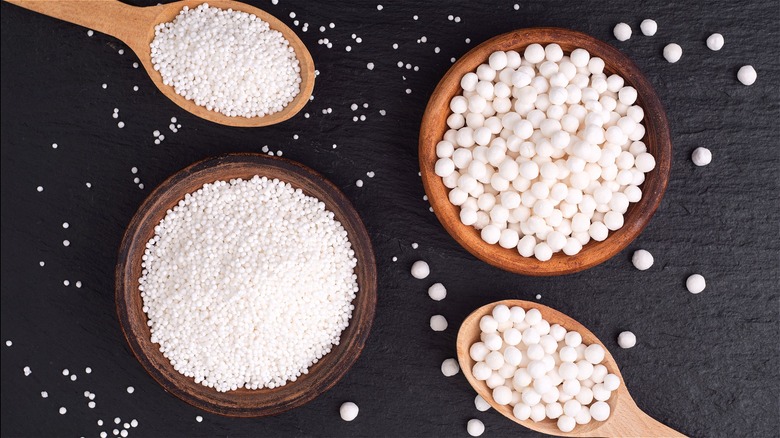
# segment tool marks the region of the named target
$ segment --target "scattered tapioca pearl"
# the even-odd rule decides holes
[[[641,22],[640,27],[641,32],[646,36],[654,36],[657,31],[657,24],[654,20],[650,19],[646,19]]]
[[[62,227],[65,229],[69,228],[69,223],[67,222],[63,222]]]
[[[447,293],[446,289],[442,283],[436,283],[431,285],[428,290],[428,294],[431,299],[435,301],[440,301],[446,298]]]
[[[738,80],[743,84],[749,86],[756,82],[757,77],[757,73],[754,68],[750,65],[746,65],[741,67],[738,71],[737,76]]]
[[[340,416],[344,421],[352,421],[358,416],[359,410],[358,406],[352,402],[346,402],[341,405],[339,410]]]
[[[298,134],[294,134],[293,137],[294,141],[295,140],[299,139],[299,135]]]
[[[38,186],[36,190],[39,192],[42,192],[44,190],[43,186]]]
[[[386,111],[384,110],[379,110],[379,114],[382,116],[385,116],[386,115]]]
[[[98,419],[97,421],[97,425],[99,426],[103,426],[104,423],[102,419]]]
[[[631,28],[628,24],[620,22],[613,28],[613,33],[616,39],[620,41],[626,41],[631,38],[632,32]]]
[[[350,52],[352,50],[351,46],[346,46],[345,49],[345,51]]]
[[[412,265],[411,270],[411,274],[414,278],[419,279],[423,279],[427,278],[430,273],[430,269],[428,264],[425,261],[419,260]]]
[[[30,367],[29,366],[25,366],[23,369],[25,376],[29,376],[32,372]]]
[[[134,387],[132,386],[128,386],[126,390],[128,394],[132,394],[134,391]]]
[[[335,24],[332,22],[330,22],[328,27],[332,29],[335,28]]]
[[[712,154],[710,150],[706,148],[702,147],[697,147],[693,152],[691,157],[693,163],[697,166],[705,166],[711,163],[712,158]]]
[[[413,249],[417,249],[419,246],[419,244],[415,242],[411,244],[411,246]]]
[[[107,432],[103,431],[100,432],[100,437],[103,438],[107,438],[108,436]]]
[[[123,422],[123,428],[125,429],[129,429],[131,427],[130,423],[125,422],[124,424]]]
[[[92,400],[94,400],[96,396],[94,393],[90,393],[89,395],[89,399]]]
[[[52,143],[52,147],[53,149],[57,149],[58,148],[58,144],[56,143]]]
[[[89,398],[89,395],[92,393],[89,391],[85,391],[84,393],[84,397],[87,398]]]
[[[46,391],[41,391],[41,393],[40,393],[42,398],[48,398],[48,392]]]
[[[520,9],[520,5],[518,4],[514,4],[513,7],[514,10],[516,11]]]
[[[91,374],[92,370],[90,367],[86,367],[85,369],[85,373],[90,374]]]
[[[77,375],[73,374],[70,376],[70,380],[72,381],[76,381],[77,379]]]
[[[133,91],[137,91],[136,92],[140,89],[139,88],[137,85],[133,87]]]
[[[381,11],[383,9],[383,5],[379,4],[376,6],[377,10]]]
[[[363,187],[364,184],[363,181],[364,180],[358,179],[355,184],[358,188]]]
[[[102,86],[103,89],[107,89],[107,84],[105,83],[103,83]]]
[[[375,176],[375,172],[371,171],[367,172],[366,174],[369,178],[373,178]]]
[[[356,111],[359,107],[356,103],[352,103],[350,107],[352,111]]]
[[[87,188],[91,188],[92,186],[93,185],[89,182],[86,182],[85,184]]]
[[[634,347],[636,344],[636,338],[635,334],[630,331],[624,331],[619,334],[617,342],[620,347],[624,349],[628,349]]]
[[[719,33],[714,33],[708,37],[706,41],[706,44],[709,49],[713,51],[719,51],[723,46],[725,41],[723,36]]]
[[[63,376],[67,376],[71,373],[70,372],[67,368],[62,370],[62,374]]]
[[[92,37],[94,35],[94,31],[93,30],[89,30],[86,32],[89,37]]]
[[[113,429],[112,433],[116,436],[120,435],[119,434],[119,430],[117,429]]]
[[[540,294],[538,294],[534,297],[538,300],[540,300],[542,297],[542,295]]]
[[[393,49],[396,49],[397,50],[399,46],[397,43],[395,43],[392,45]]]
[[[59,409],[59,413],[62,415],[66,414],[67,413],[67,409],[64,407],[60,407]]]
[[[197,422],[201,422],[203,421],[203,417],[199,415],[197,416],[195,417],[197,418],[195,418]]]
[[[135,177],[133,181],[135,184],[139,184],[140,182],[140,178],[136,177],[136,179]]]
[[[654,264],[654,259],[652,255],[649,251],[642,249],[635,251],[632,257],[632,263],[637,270],[643,271],[648,269]]]
[[[470,44],[471,43],[471,39],[470,38],[466,38],[465,41],[466,44]]]
[[[449,377],[456,375],[460,370],[459,364],[455,358],[449,358],[444,360],[441,366],[441,371],[444,376]]]
[[[136,428],[138,425],[138,421],[135,419],[133,419],[130,423],[131,427]]]
[[[484,433],[485,429],[483,422],[477,419],[470,419],[467,424],[467,431],[470,436],[475,437],[481,436]]]
[[[124,49],[119,49],[118,52],[119,55],[123,55],[124,53]]]
[[[133,62],[132,66],[137,69],[139,66],[140,65],[136,62]]]
[[[127,430],[121,430],[120,432],[120,436],[123,438],[129,437],[128,436],[129,434]]]
[[[40,261],[39,264],[39,266],[43,267],[45,266],[45,262],[44,261]]]
[[[375,65],[374,64],[373,62],[369,62],[368,64],[367,62],[367,69],[372,70],[373,70]]]
[[[407,88],[406,91],[405,89],[406,94],[411,94],[412,92],[412,90]]]
[[[395,262],[397,262],[398,259],[395,255],[393,258],[392,256],[392,261]]]
[[[115,417],[114,419],[114,423],[118,425],[119,424],[121,423],[121,418],[119,417]]]
[[[459,23],[461,20],[462,19],[458,16],[456,16],[453,21],[457,23]]]
[[[419,17],[417,16],[419,15],[414,15],[413,18],[413,20],[417,21]]]
[[[67,286],[71,285],[70,284],[69,280],[64,280],[63,283],[63,285],[67,287]]]
[[[123,121],[119,121],[117,124],[118,128],[120,128],[120,129],[125,127],[125,123]]]
[[[448,327],[448,323],[445,317],[441,315],[433,315],[430,319],[430,326],[433,331],[444,331]]]
[[[705,279],[702,275],[698,274],[693,274],[687,278],[686,283],[686,287],[690,293],[697,294],[703,291],[706,287],[706,283]]]
[[[666,60],[670,63],[674,63],[678,62],[681,58],[682,54],[682,48],[678,44],[674,43],[670,43],[664,47],[663,51],[663,55]]]
[[[7,340],[5,343],[7,347],[11,347],[13,344],[14,343],[10,340]]]
[[[89,403],[88,401],[88,406],[90,409],[94,409],[96,406],[96,402],[92,401],[90,401]]]
[[[485,412],[491,408],[490,404],[480,395],[477,395],[474,401],[476,409],[481,412]]]

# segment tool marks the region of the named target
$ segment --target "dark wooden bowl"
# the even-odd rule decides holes
[[[518,30],[497,36],[479,45],[458,60],[444,76],[432,94],[422,120],[419,143],[419,157],[422,179],[426,193],[437,217],[452,237],[474,256],[501,269],[520,274],[536,276],[550,276],[574,273],[600,264],[618,253],[640,234],[658,207],[668,184],[671,167],[672,146],[668,122],[662,105],[652,86],[633,62],[612,46],[583,33],[559,28],[531,28]],[[630,205],[625,215],[625,224],[620,230],[610,232],[609,237],[602,242],[591,241],[576,255],[568,256],[559,251],[547,262],[521,256],[516,249],[507,249],[484,242],[475,228],[462,224],[459,218],[459,207],[448,202],[448,190],[433,170],[437,159],[435,147],[447,130],[446,120],[450,113],[449,102],[457,94],[461,92],[460,81],[463,75],[476,69],[480,64],[485,63],[492,52],[498,50],[521,50],[533,43],[545,44],[558,43],[567,54],[576,48],[583,48],[604,60],[606,73],[619,73],[638,93],[637,103],[644,108],[645,116],[643,123],[647,131],[643,140],[656,160],[656,168],[649,173],[641,187],[643,195],[641,201]]]
[[[274,415],[305,404],[333,386],[342,378],[361,353],[373,321],[376,303],[377,278],[375,260],[369,236],[360,218],[345,195],[332,183],[310,168],[286,159],[257,154],[232,154],[196,163],[172,175],[151,193],[143,203],[129,224],[120,247],[116,272],[116,303],[119,322],[132,352],[147,371],[165,390],[198,408],[221,415],[241,417],[254,417]],[[355,268],[359,290],[353,302],[354,309],[350,323],[341,335],[341,342],[309,369],[309,373],[279,388],[220,392],[202,385],[176,371],[159,350],[159,345],[151,343],[151,337],[138,286],[141,270],[141,260],[146,244],[154,234],[154,228],[171,208],[188,193],[192,193],[207,183],[235,178],[249,179],[255,175],[278,178],[321,200],[342,224],[347,232],[358,262]]]

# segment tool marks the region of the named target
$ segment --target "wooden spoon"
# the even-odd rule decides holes
[[[315,77],[312,57],[304,44],[293,31],[278,19],[262,10],[246,4],[229,0],[208,1],[209,5],[222,9],[231,9],[253,14],[269,24],[271,28],[282,33],[293,48],[299,61],[301,78],[300,93],[282,111],[262,117],[231,117],[202,107],[176,93],[172,86],[165,85],[159,72],[155,71],[151,59],[150,44],[154,37],[154,29],[157,24],[172,21],[185,5],[193,9],[206,1],[199,0],[187,0],[149,7],[134,7],[115,0],[6,0],[10,3],[56,18],[86,27],[118,38],[134,51],[154,83],[166,96],[188,112],[207,120],[225,125],[241,127],[255,127],[271,125],[287,120],[300,111],[308,101],[313,89]]]
[[[471,385],[494,409],[514,421],[530,429],[547,434],[571,437],[679,437],[683,435],[657,421],[639,409],[629,393],[616,362],[605,347],[606,354],[603,363],[610,373],[617,375],[620,379],[620,387],[615,391],[607,402],[610,406],[610,417],[604,422],[593,421],[584,425],[577,425],[572,432],[565,433],[559,430],[555,420],[547,419],[538,423],[530,419],[522,421],[514,417],[511,405],[501,406],[493,401],[492,391],[484,381],[477,380],[472,373],[472,368],[476,362],[470,357],[469,350],[472,344],[479,341],[481,332],[479,322],[482,316],[490,314],[496,305],[503,304],[509,307],[518,306],[528,310],[536,307],[550,324],[558,324],[569,330],[580,332],[584,344],[603,344],[596,336],[585,327],[568,316],[549,307],[537,303],[519,300],[504,300],[480,307],[469,315],[459,329],[457,340],[457,351],[460,367]]]

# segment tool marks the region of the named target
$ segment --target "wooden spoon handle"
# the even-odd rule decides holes
[[[79,25],[116,37],[129,45],[136,40],[138,35],[147,33],[150,29],[157,11],[148,11],[155,8],[144,8],[131,6],[116,0],[5,0],[11,3],[33,11]]]
[[[618,391],[618,406],[616,411],[612,414],[607,422],[602,427],[595,430],[596,436],[619,437],[666,437],[670,438],[675,437],[685,437],[685,435],[659,422],[641,410],[632,399],[624,385]]]

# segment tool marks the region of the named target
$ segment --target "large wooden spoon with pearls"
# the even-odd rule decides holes
[[[56,18],[86,27],[118,38],[134,51],[154,83],[166,96],[182,108],[197,116],[219,124],[241,127],[257,127],[275,124],[290,118],[300,111],[309,99],[313,90],[315,74],[313,60],[305,45],[291,29],[278,19],[262,10],[246,4],[230,0],[208,1],[209,5],[222,9],[230,8],[255,15],[269,24],[271,28],[280,32],[294,50],[299,62],[301,79],[300,92],[282,111],[261,117],[231,117],[198,105],[175,92],[173,87],[164,84],[160,73],[155,70],[152,63],[150,44],[154,37],[156,24],[172,21],[179,12],[186,6],[193,8],[207,1],[199,0],[187,0],[149,7],[134,7],[115,0],[5,0],[11,3]]]
[[[469,315],[462,324],[459,330],[457,340],[457,351],[459,364],[464,374],[471,385],[492,407],[505,416],[526,427],[536,431],[552,435],[575,437],[680,437],[684,435],[660,423],[639,409],[629,393],[619,369],[614,359],[605,347],[605,357],[602,363],[609,372],[619,377],[620,385],[607,401],[610,407],[610,416],[603,422],[593,421],[582,425],[578,424],[571,432],[565,433],[558,428],[554,420],[548,419],[538,422],[531,420],[520,420],[513,415],[512,405],[499,405],[493,400],[492,391],[484,381],[477,380],[471,372],[475,362],[469,354],[470,346],[480,340],[481,330],[479,324],[482,317],[490,314],[496,305],[503,304],[508,307],[519,306],[527,311],[533,308],[540,310],[543,318],[551,324],[558,324],[570,331],[577,331],[581,335],[583,344],[603,344],[594,334],[581,324],[566,315],[551,308],[537,303],[519,300],[504,300],[480,307]]]

